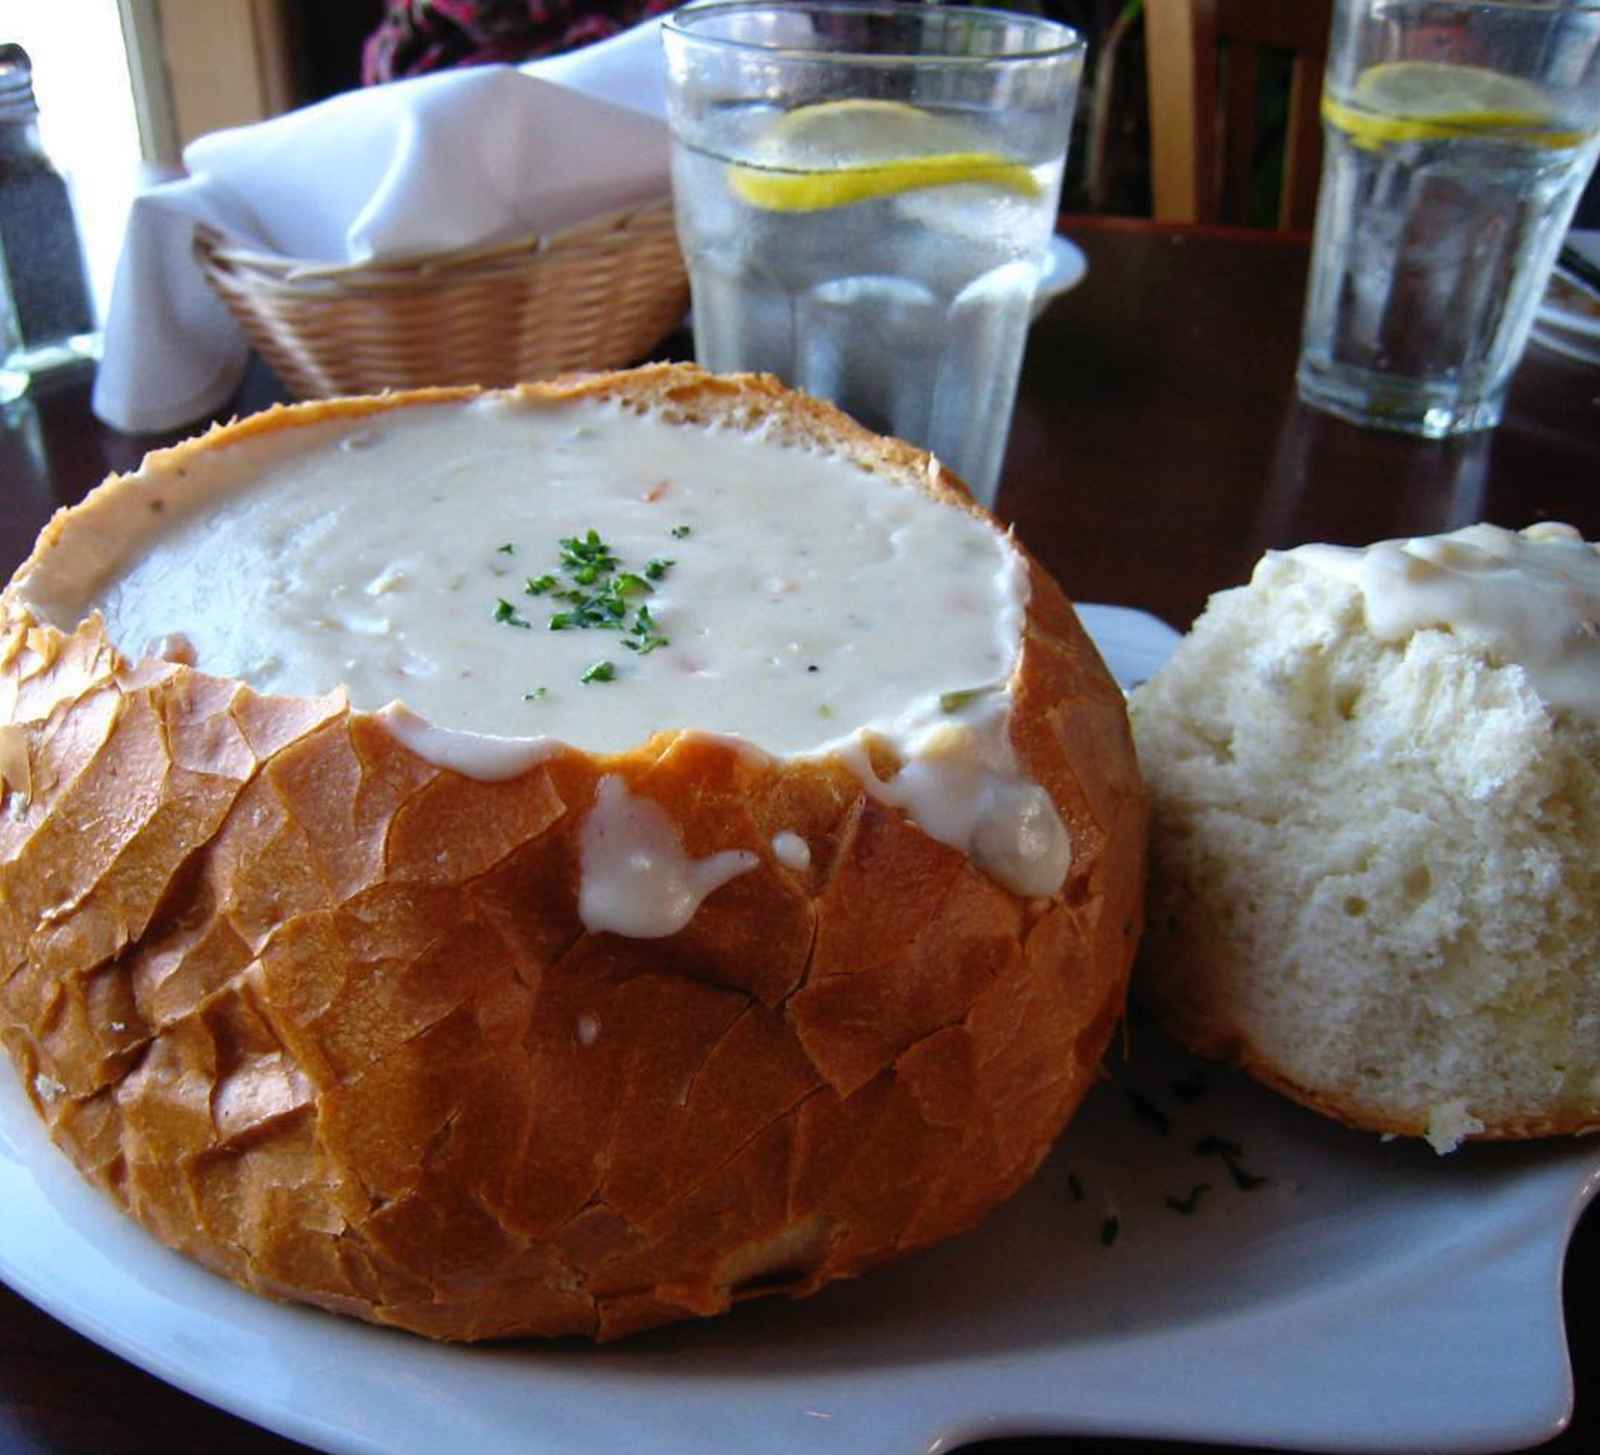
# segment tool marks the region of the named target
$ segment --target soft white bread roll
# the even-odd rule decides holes
[[[1175,1034],[1200,1053],[1236,1061],[1269,1085],[1356,1127],[1427,1138],[1443,1152],[1467,1137],[1514,1138],[1600,1128],[1600,558],[1567,527],[1541,526],[1520,535],[1480,525],[1448,536],[1350,550],[1314,546],[1266,556],[1246,587],[1217,594],[1167,666],[1132,698],[1136,740],[1152,797],[1151,925],[1135,986]]]
[[[1031,1175],[1086,1092],[1119,1013],[1142,914],[1145,807],[1122,699],[1060,590],[928,457],[764,380],[664,366],[485,395],[442,391],[280,408],[161,454],[52,522],[0,605],[0,1036],[59,1147],[159,1238],[251,1289],[447,1339],[574,1334],[609,1339],[776,1290],[796,1295],[969,1228]],[[950,718],[907,747],[886,727],[816,751],[777,751],[689,720],[601,753],[582,742],[487,743],[366,701],[351,707],[337,680],[297,695],[268,695],[216,667],[211,640],[175,618],[162,655],[129,660],[72,592],[141,621],[150,602],[118,599],[128,529],[146,516],[204,518],[243,460],[288,459],[315,433],[348,480],[385,468],[426,444],[434,411],[502,455],[506,492],[553,465],[495,442],[521,419],[572,420],[571,441],[683,430],[697,458],[740,447],[778,480],[820,459],[866,497],[880,491],[1015,568],[1011,654],[994,689],[944,700]],[[678,929],[657,920],[620,934],[584,898],[606,849],[600,829],[619,835],[641,885],[667,860],[693,881]],[[691,663],[684,639],[621,661],[615,683],[551,691],[592,705],[597,740],[619,692]],[[930,780],[982,789],[976,827],[920,826]],[[169,599],[199,601],[257,585],[203,553]],[[718,532],[696,527],[663,585],[709,579]],[[470,624],[517,652],[536,639],[474,597]],[[540,712],[532,680],[507,658],[516,711]],[[1023,805],[1009,849],[995,849],[996,805]],[[944,629],[923,620],[886,624],[909,659],[915,635]],[[1060,861],[1043,887],[1017,871],[1048,852]],[[297,610],[291,559],[271,599]],[[822,583],[848,602],[856,582]]]

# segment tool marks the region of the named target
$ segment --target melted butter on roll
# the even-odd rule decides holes
[[[871,791],[1021,895],[1053,894],[1071,866],[1071,841],[1046,792],[1019,776],[1009,737],[1010,689],[1027,603],[1027,570],[1013,545],[983,518],[876,476],[839,455],[727,427],[669,422],[604,399],[552,406],[514,395],[484,395],[264,432],[218,452],[152,458],[127,488],[94,496],[17,585],[40,616],[65,630],[95,609],[126,656],[165,656],[268,692],[314,696],[336,683],[423,758],[486,781],[522,773],[558,744],[619,753],[664,730],[686,729],[737,739],[774,756],[840,753]],[[710,889],[749,868],[752,856],[689,862],[666,825],[601,796],[583,870],[594,924],[638,936],[673,933]],[[614,626],[570,621],[601,588],[622,583]],[[599,552],[598,578],[581,583],[564,539]],[[887,776],[873,768],[875,746],[901,767]],[[783,847],[784,862],[804,862],[802,841]]]

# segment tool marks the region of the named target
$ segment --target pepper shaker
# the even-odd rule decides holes
[[[0,402],[17,397],[41,376],[94,359],[98,341],[83,252],[65,181],[41,146],[30,58],[20,45],[0,43]]]

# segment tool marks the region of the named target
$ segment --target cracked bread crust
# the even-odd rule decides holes
[[[122,660],[93,617],[68,635],[38,622],[13,591],[0,596],[0,793],[0,1034],[54,1140],[80,1168],[165,1243],[255,1291],[450,1340],[573,1334],[608,1340],[773,1291],[800,1295],[971,1227],[1030,1177],[1090,1085],[1121,1008],[1141,917],[1145,807],[1122,700],[1060,591],[1030,559],[1031,602],[1013,688],[1012,734],[1020,769],[1049,790],[1075,847],[1069,879],[1053,898],[1021,899],[865,791],[839,759],[776,759],[686,731],[607,757],[564,748],[514,779],[485,784],[426,762],[338,694],[277,699],[176,663]],[[604,773],[666,808],[692,856],[743,847],[761,863],[713,893],[683,931],[658,941],[587,932],[578,918],[579,831]],[[726,380],[666,367],[533,388],[551,400],[604,393],[683,418],[768,419],[840,446],[897,482],[966,500],[932,460],[760,379]],[[240,433],[407,403],[396,397],[278,409],[179,448],[220,449]],[[778,861],[771,838],[796,829],[813,848],[804,870]]]

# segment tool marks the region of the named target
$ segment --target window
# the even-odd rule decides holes
[[[68,182],[84,242],[94,296],[103,318],[129,205],[139,187],[179,172],[182,146],[204,132],[260,120],[297,104],[294,55],[298,16],[290,0],[56,0],[54,4],[17,5],[7,14],[4,39],[20,43],[32,58],[44,147]]]

